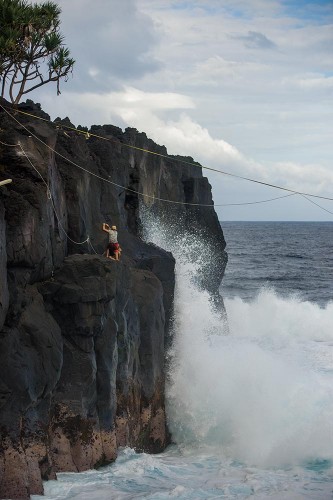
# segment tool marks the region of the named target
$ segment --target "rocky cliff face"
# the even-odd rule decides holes
[[[133,129],[121,130],[114,126],[92,127],[91,131],[109,140],[83,136],[64,127],[16,113],[17,123],[0,108],[0,179],[11,177],[14,183],[0,189],[0,498],[24,499],[43,492],[42,479],[55,478],[58,471],[81,471],[114,460],[119,446],[129,446],[152,452],[162,451],[169,441],[164,405],[165,344],[170,332],[173,305],[174,261],[172,255],[153,245],[144,243],[140,237],[140,203],[147,205],[156,216],[178,219],[187,227],[213,238],[217,257],[215,278],[206,284],[216,295],[226,264],[225,241],[213,208],[195,208],[185,205],[163,205],[152,196],[192,203],[211,203],[211,189],[200,168],[149,154],[127,145],[166,154],[166,150]],[[104,221],[118,225],[123,257],[119,263],[102,257],[107,239],[100,226]],[[38,105],[28,102],[19,108],[49,120]]]

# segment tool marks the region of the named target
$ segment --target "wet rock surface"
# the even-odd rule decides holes
[[[42,480],[55,478],[58,471],[82,471],[114,460],[119,446],[130,446],[150,452],[161,452],[168,443],[164,399],[165,369],[165,346],[170,340],[174,286],[174,260],[171,254],[141,240],[140,204],[147,205],[155,216],[182,220],[189,229],[209,230],[217,248],[217,274],[214,284],[210,279],[209,286],[216,293],[226,264],[225,243],[214,209],[199,209],[184,205],[163,210],[154,198],[158,197],[193,203],[211,203],[210,186],[199,168],[129,148],[125,144],[166,154],[165,150],[134,129],[121,130],[112,126],[95,126],[89,131],[109,139],[89,138],[67,129],[58,121],[57,126],[17,113],[18,124],[0,108],[0,141],[17,147],[0,146],[0,179],[11,177],[14,183],[0,189],[0,498],[26,499],[31,494],[43,494]],[[103,221],[118,225],[123,256],[120,263],[103,257],[108,236],[100,230]],[[27,100],[19,109],[49,119],[39,106]],[[140,198],[133,190],[147,195]],[[10,106],[2,100],[0,104]]]

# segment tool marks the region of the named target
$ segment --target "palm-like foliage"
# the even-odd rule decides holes
[[[69,49],[64,46],[63,37],[59,30],[61,9],[53,2],[46,2],[39,5],[28,4],[26,0],[0,0],[0,74],[1,96],[8,95],[13,103],[18,103],[23,95],[41,86],[53,81],[57,83],[57,93],[60,93],[60,80],[64,77],[66,81],[72,69],[75,61],[70,56]]]

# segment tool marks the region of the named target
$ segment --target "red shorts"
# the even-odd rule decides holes
[[[119,243],[110,243],[108,244],[108,248],[111,252],[115,252],[119,251]]]

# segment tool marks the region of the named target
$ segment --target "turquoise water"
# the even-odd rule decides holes
[[[268,498],[296,500],[301,499],[331,499],[331,478],[325,465],[323,470],[316,465],[314,470],[309,466],[266,470],[247,466],[216,455],[215,450],[210,451],[201,449],[183,450],[176,446],[172,446],[163,454],[152,456],[144,454],[137,454],[131,449],[122,450],[115,464],[99,470],[78,474],[59,474],[59,481],[52,481],[46,484],[46,498],[66,498],[87,500],[128,499],[146,498],[159,500],[172,498],[185,499],[239,499],[254,498],[263,500]]]
[[[45,483],[46,499],[164,499],[168,498],[191,499],[297,499],[325,500],[333,498],[333,285],[332,223],[228,223],[224,225],[229,261],[223,287],[229,328],[212,307],[209,295],[196,288],[195,276],[202,263],[200,253],[192,250],[202,245],[183,234],[174,239],[154,223],[147,223],[146,238],[173,252],[177,258],[175,333],[167,392],[168,421],[174,442],[162,455],[137,454],[131,449],[121,450],[115,463],[104,468],[79,474],[59,474],[58,480]],[[197,261],[193,261],[193,255],[198,255]]]

